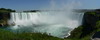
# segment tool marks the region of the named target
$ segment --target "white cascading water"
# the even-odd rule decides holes
[[[69,32],[80,25],[81,25],[83,14],[84,13],[78,13],[72,12],[72,10],[74,6],[72,5],[70,6],[69,4],[66,9],[68,10],[62,11],[51,11],[45,12],[47,11],[35,12],[19,12],[11,13],[11,19],[9,23],[11,23],[9,24],[15,23],[15,26],[11,27],[12,30],[19,32],[24,32],[22,31],[27,32],[37,32],[46,33],[52,35],[52,36],[61,37],[61,38],[65,36],[69,36],[70,35]],[[63,9],[65,9],[64,7]]]
[[[67,33],[69,32],[74,28],[80,25],[83,15],[83,14],[80,13],[76,14],[74,12],[73,16],[72,14],[66,14],[68,13],[64,14],[64,13],[59,14],[61,13],[57,13],[43,12],[38,12],[35,13],[33,12],[34,13],[30,12],[27,13],[24,12],[20,13],[11,13],[11,15],[12,19],[11,19],[15,24],[15,26],[11,27],[12,29],[18,31],[16,32],[20,31],[18,32],[24,32],[22,31],[26,32],[24,31],[29,32],[40,32],[45,33],[45,32],[52,35],[52,36],[63,37],[70,34]],[[74,17],[71,17],[72,16]]]

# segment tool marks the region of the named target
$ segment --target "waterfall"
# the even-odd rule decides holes
[[[78,2],[72,2],[74,1],[70,2],[62,2],[61,6],[60,3],[58,6],[58,2],[56,5],[55,3],[57,2],[53,2],[56,0],[52,0],[51,2],[51,6],[50,4],[48,8],[48,6],[44,7],[44,9],[43,8],[41,9],[45,10],[43,9],[50,10],[48,11],[34,12],[15,12],[11,13],[11,18],[9,22],[9,24],[16,24],[13,26],[9,28],[14,32],[19,32],[17,33],[24,32],[36,32],[45,33],[49,34],[53,36],[63,38],[61,37],[69,36],[70,35],[70,31],[71,31],[75,28],[81,25],[82,19],[84,14],[82,13],[78,13],[71,11],[78,5],[80,5],[80,2],[76,3]]]
[[[61,37],[62,39],[62,37],[70,35],[69,32],[80,25],[81,25],[81,21],[84,14],[82,13],[77,13],[73,12],[69,11],[71,12],[68,11],[66,12],[17,12],[11,13],[11,17],[10,24],[14,23],[16,24],[12,27],[10,28],[13,30],[15,31],[13,32],[37,32],[46,33],[56,37]]]

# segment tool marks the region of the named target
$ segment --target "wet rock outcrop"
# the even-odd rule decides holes
[[[100,31],[100,9],[98,9],[92,12],[85,12],[83,17],[83,21],[82,25],[76,28],[72,31],[70,36],[67,38],[73,38],[78,39],[87,38],[85,39],[89,40],[93,34],[99,31]]]
[[[0,27],[8,26],[8,21],[10,18],[10,12],[15,12],[15,10],[8,9],[2,8],[0,8]]]
[[[8,21],[10,18],[10,14],[8,13],[0,13],[0,26],[8,26]]]

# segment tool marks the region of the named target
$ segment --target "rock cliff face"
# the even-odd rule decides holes
[[[95,29],[96,31],[95,25],[96,27],[96,23],[100,20],[100,15],[99,17],[100,13],[100,12],[86,12],[84,15],[83,19],[83,23],[82,27],[83,25],[82,34],[80,35],[80,39],[81,38],[85,36],[92,33]]]
[[[7,22],[10,18],[10,13],[0,13],[0,25],[1,27],[6,26],[8,26],[8,22]]]
[[[10,9],[0,8],[0,27],[7,26],[8,26],[8,22],[7,22],[10,18],[10,12],[15,12],[15,10]]]
[[[67,38],[83,38],[89,36],[90,37],[95,33],[98,28],[96,28],[97,22],[100,21],[100,10],[97,10],[93,12],[85,12],[84,15],[83,20],[83,24],[77,28],[76,28],[72,31],[70,36]],[[100,27],[99,28],[100,30]]]

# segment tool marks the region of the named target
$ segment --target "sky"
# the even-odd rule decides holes
[[[48,7],[52,6],[50,5],[52,2],[52,0],[4,0],[0,0],[0,8],[8,8],[16,10],[34,10],[38,9],[36,10],[41,9],[47,7]],[[82,5],[81,6],[77,8],[88,9],[100,8],[100,0],[53,0],[56,4],[56,5],[60,5],[60,4],[69,2],[73,1],[78,2]],[[76,3],[76,5],[77,5],[77,4]]]

